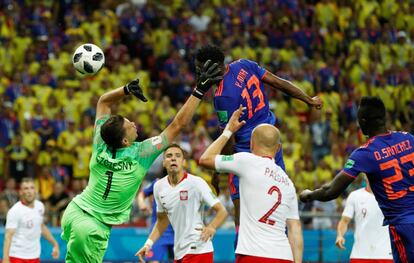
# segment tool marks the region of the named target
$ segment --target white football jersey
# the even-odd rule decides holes
[[[201,254],[213,251],[213,246],[211,241],[205,242],[201,241],[201,230],[195,230],[204,226],[202,217],[203,205],[206,204],[211,207],[220,201],[215,196],[206,182],[202,178],[186,173],[181,181],[174,187],[169,183],[168,176],[166,176],[156,182],[154,186],[154,196],[157,206],[157,213],[167,213],[170,222],[174,230],[174,254],[175,260],[179,260],[187,254]]]
[[[354,218],[355,222],[354,243],[350,257],[356,259],[392,259],[390,240],[388,226],[383,226],[384,217],[373,194],[369,192],[364,188],[362,188],[351,193],[347,198],[345,208],[342,215],[349,218]]]
[[[8,211],[5,229],[16,229],[16,231],[12,238],[9,256],[24,259],[35,259],[40,257],[40,248],[41,226],[43,224],[44,206],[42,202],[35,200],[34,207],[33,209],[25,205],[20,201],[13,205],[11,209]]]
[[[240,206],[240,223],[239,236],[236,251],[237,254],[288,260],[293,260],[292,251],[286,233],[286,219],[299,219],[298,204],[295,188],[292,182],[281,168],[275,164],[275,160],[271,158],[258,156],[251,153],[242,152],[230,156],[220,155],[216,156],[215,163],[216,170],[223,172],[231,172],[239,176]]]

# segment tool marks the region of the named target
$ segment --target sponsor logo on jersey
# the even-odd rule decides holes
[[[351,159],[348,159],[345,165],[345,168],[349,169],[353,167],[355,163],[355,161]]]
[[[185,201],[188,200],[188,192],[187,190],[184,190],[180,191],[180,199],[181,201]]]

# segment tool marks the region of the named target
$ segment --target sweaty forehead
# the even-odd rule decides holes
[[[177,154],[177,153],[181,155],[183,154],[182,150],[180,148],[176,147],[170,147],[172,148],[168,148],[165,152],[165,155],[172,154]]]

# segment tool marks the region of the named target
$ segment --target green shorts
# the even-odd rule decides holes
[[[67,207],[63,215],[61,222],[62,233],[61,236],[63,240],[67,241],[67,253],[65,258],[65,262],[70,263],[93,263],[97,262],[101,263],[108,245],[108,242],[111,230],[110,226],[103,223],[81,209],[77,204],[72,201]]]

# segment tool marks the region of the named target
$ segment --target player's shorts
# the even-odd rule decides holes
[[[171,258],[173,258],[173,251],[174,245],[173,243],[161,242],[159,242],[163,240],[159,239],[158,241],[154,243],[151,249],[148,253],[148,256],[146,257],[146,261],[158,261],[160,262],[165,261]]]
[[[239,199],[240,199],[239,188],[239,177],[236,175],[230,173],[229,176],[229,185],[230,193],[232,200]],[[283,151],[281,147],[280,147],[279,151],[276,154],[275,159],[275,163],[279,166],[285,171],[285,166],[283,158]],[[249,150],[245,150],[247,151],[242,151],[245,152],[249,152]]]
[[[103,262],[103,258],[108,245],[108,241],[112,227],[103,223],[81,209],[74,201],[70,202],[65,211],[62,218],[62,232],[61,236],[63,240],[67,241],[67,252],[65,260],[66,263],[93,262]]]
[[[40,259],[39,258],[33,259],[24,259],[13,257],[9,257],[10,263],[40,263]]]
[[[414,224],[402,224],[400,225],[389,225],[390,238],[391,242],[391,246],[393,254],[393,258],[395,263],[410,263],[414,262]]]
[[[178,260],[175,260],[174,263],[213,263],[214,252],[209,252],[208,253],[198,254],[188,254],[186,255],[182,258]]]
[[[351,258],[350,261],[350,263],[392,263],[395,262],[391,259],[355,259]]]
[[[253,256],[247,255],[237,254],[235,263],[259,263],[257,262],[264,263],[293,263],[293,261],[289,260],[279,259],[269,258]]]

